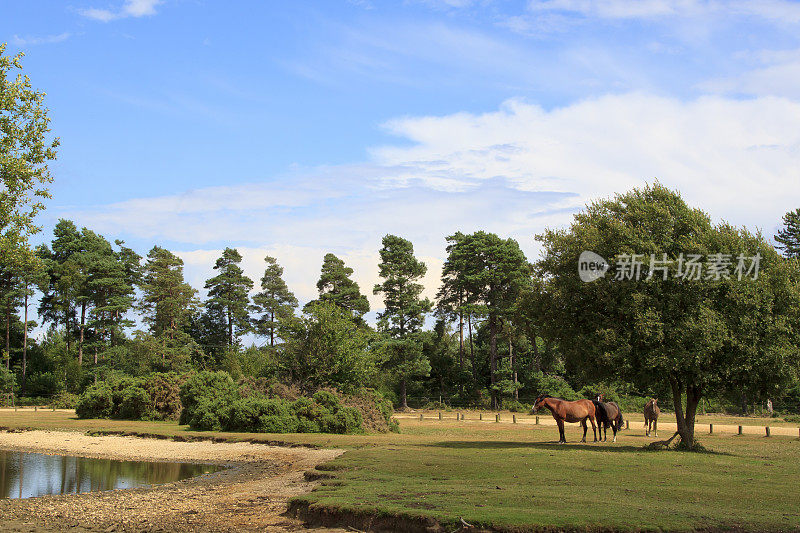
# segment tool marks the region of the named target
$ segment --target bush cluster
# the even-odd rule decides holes
[[[96,383],[87,388],[74,405],[78,418],[110,418],[136,420],[176,420],[181,412],[181,406],[179,392],[183,377],[173,373],[155,373],[143,378],[125,378]]]
[[[226,372],[199,372],[188,379],[181,389],[181,398],[184,407],[180,421],[197,430],[279,433],[359,433],[364,431],[363,418],[357,408],[343,404],[335,393],[323,390],[317,392],[311,397],[300,397],[292,401],[284,398],[266,396],[268,388],[249,383],[238,386]]]

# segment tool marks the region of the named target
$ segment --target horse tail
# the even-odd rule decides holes
[[[618,415],[616,420],[615,421],[617,427],[617,431],[621,430],[623,426],[623,417],[621,409],[618,409]]]

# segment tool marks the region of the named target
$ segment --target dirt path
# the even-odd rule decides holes
[[[339,455],[339,450],[277,447],[247,443],[179,442],[164,440],[114,436],[92,437],[72,432],[29,431],[18,433],[0,433],[0,449],[131,460],[200,462],[227,465],[227,469],[195,478],[154,487],[60,496],[48,496],[23,500],[0,499],[0,514],[3,531],[171,531],[194,532],[274,531],[286,532],[306,530],[299,521],[282,516],[290,498],[310,491],[316,483],[304,480],[304,472]]]

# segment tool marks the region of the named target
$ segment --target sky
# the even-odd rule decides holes
[[[376,310],[382,306],[370,289],[378,280],[378,253],[383,235],[391,233],[410,239],[429,268],[425,281],[428,296],[434,296],[449,233],[482,229],[517,239],[531,261],[540,255],[535,235],[546,229],[566,226],[585,203],[657,181],[682,193],[686,201],[714,218],[773,235],[784,213],[800,206],[800,0],[532,0],[528,1],[448,0],[278,2],[189,0],[0,0],[0,42],[8,42],[7,53],[25,52],[24,67],[34,86],[46,92],[53,133],[62,139],[57,161],[50,166],[55,177],[40,239],[48,242],[57,219],[69,218],[112,239],[121,239],[142,254],[158,243],[183,257],[188,281],[200,289],[225,245],[239,248],[246,273],[258,281],[268,253],[286,269],[284,278],[302,302],[314,298],[323,255],[331,251],[346,261]]]

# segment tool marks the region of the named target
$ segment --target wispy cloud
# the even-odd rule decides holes
[[[68,32],[65,32],[57,35],[35,36],[23,36],[13,35],[12,42],[18,46],[24,46],[48,44],[53,44],[63,42],[70,38],[72,34]]]
[[[737,75],[713,79],[704,82],[698,85],[702,90],[715,93],[754,95],[773,95],[800,99],[800,49],[777,51],[761,51],[755,54],[747,54],[756,60],[756,66]]]
[[[164,2],[162,0],[125,0],[122,6],[117,9],[110,9],[92,8],[81,10],[80,13],[87,18],[104,22],[108,22],[119,19],[131,17],[136,18],[155,15],[157,6]]]
[[[293,266],[292,279],[301,295],[312,295],[322,255],[329,250],[348,258],[356,266],[356,278],[367,290],[377,277],[375,254],[383,234],[394,233],[406,236],[433,266],[426,287],[433,292],[444,252],[444,237],[453,232],[483,229],[518,239],[528,256],[534,259],[539,251],[533,236],[544,228],[563,225],[585,202],[657,180],[680,191],[690,204],[704,207],[715,218],[772,231],[782,214],[800,204],[796,169],[800,167],[800,101],[766,96],[742,101],[724,97],[703,97],[688,102],[636,92],[589,99],[551,110],[519,100],[509,100],[497,112],[399,118],[384,125],[403,142],[372,149],[370,161],[359,164],[316,168],[250,184],[207,188],[176,195],[135,199],[85,210],[57,212],[104,233],[154,243],[169,243],[187,258],[187,275],[204,277],[220,247],[233,244],[252,251],[247,267],[256,272],[267,250]],[[188,264],[193,256],[196,270],[192,275]]]

